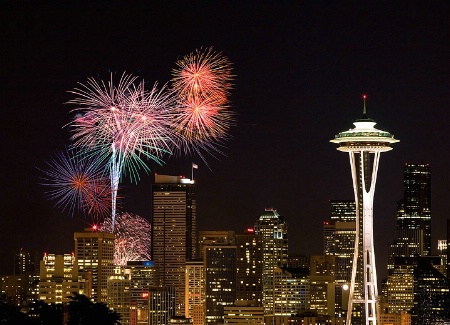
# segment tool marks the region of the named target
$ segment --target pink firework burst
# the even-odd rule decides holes
[[[178,98],[178,104],[176,118],[177,130],[182,140],[184,152],[197,152],[205,162],[202,150],[212,154],[221,152],[218,148],[223,146],[223,142],[228,136],[230,127],[234,124],[234,114],[228,108],[228,97],[232,82],[231,64],[227,58],[209,48],[205,50],[198,50],[186,56],[177,62],[177,68],[173,70],[172,87]]]
[[[127,261],[140,260],[150,260],[151,238],[151,225],[146,219],[137,215],[129,213],[121,213],[116,215],[114,230],[115,240],[114,261],[115,265],[126,266]],[[100,231],[104,231],[109,232],[112,226],[112,219],[106,218],[100,227]]]
[[[177,67],[173,71],[173,87],[180,96],[187,98],[192,96],[209,97],[225,97],[231,88],[232,73],[231,64],[227,57],[223,56],[220,52],[216,52],[211,48],[203,50],[197,50],[185,56],[176,63]]]
[[[106,83],[97,81],[91,78],[87,83],[71,92],[77,97],[69,102],[78,106],[73,111],[77,114],[69,126],[73,133],[72,138],[75,142],[75,146],[81,148],[90,155],[94,155],[107,162],[110,174],[112,199],[111,200],[112,227],[114,227],[116,208],[116,195],[119,183],[123,175],[129,174],[133,182],[139,179],[138,170],[150,171],[146,161],[152,161],[162,165],[162,158],[164,154],[170,154],[177,145],[179,135],[175,130],[173,118],[174,97],[164,86],[159,90],[156,82],[150,90],[146,90],[142,81],[136,85],[136,77],[123,74],[116,87],[112,81]]]
[[[67,150],[56,153],[55,156],[46,162],[46,168],[41,169],[44,182],[41,184],[48,188],[46,194],[49,199],[55,202],[56,207],[69,212],[72,216],[75,211],[82,211],[95,219],[109,214],[107,209],[110,205],[110,201],[111,193],[110,188],[104,185],[109,183],[104,174],[104,165],[99,164],[97,159],[90,157],[83,156],[81,152],[77,150]]]

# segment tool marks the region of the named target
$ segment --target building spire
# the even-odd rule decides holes
[[[362,95],[363,101],[363,116],[364,118],[367,117],[366,107],[366,103],[367,95],[365,94]]]

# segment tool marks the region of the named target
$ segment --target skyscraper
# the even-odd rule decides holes
[[[380,153],[391,150],[391,145],[398,141],[388,132],[379,130],[374,127],[376,122],[366,116],[365,94],[364,97],[364,108],[362,118],[357,120],[353,123],[355,128],[339,133],[331,142],[339,144],[338,150],[349,153],[356,207],[356,223],[355,252],[352,265],[352,272],[347,319],[347,325],[354,323],[358,324],[375,325],[377,321],[377,298],[378,294],[373,236],[373,201]],[[352,317],[353,306],[355,308],[356,317]]]
[[[153,261],[128,261],[125,272],[130,278],[130,301],[131,307],[130,320],[130,324],[143,325],[148,325],[149,319],[149,287],[159,285],[159,281],[157,272]]]
[[[204,305],[205,303],[205,279],[204,264],[203,260],[197,260],[193,261],[186,261],[186,274],[185,297],[185,316],[192,319],[193,325],[204,325],[205,315]]]
[[[150,286],[148,295],[149,303],[149,325],[164,325],[168,324],[171,317],[175,316],[175,288],[171,287],[163,286]]]
[[[49,304],[54,303],[67,303],[72,300],[69,298],[75,294],[79,293],[78,272],[77,262],[73,254],[56,255],[46,253],[40,263],[39,299]]]
[[[210,324],[223,323],[224,318],[224,307],[233,305],[236,299],[236,246],[228,246],[219,245],[215,246],[204,246],[204,254],[205,290],[205,323]]]
[[[249,228],[245,234],[236,234],[237,260],[237,277],[236,300],[253,300],[257,306],[262,306],[262,298],[263,292],[262,281],[263,263],[262,240],[261,235],[255,235],[253,228]]]
[[[274,209],[266,208],[264,213],[259,218],[255,225],[255,234],[262,236],[263,266],[263,303],[266,314],[272,314],[274,309],[273,302],[274,283],[273,283],[275,267],[282,266],[286,266],[288,261],[288,243],[287,224],[282,216]]]
[[[78,274],[88,281],[87,296],[98,302],[107,302],[107,281],[110,276],[114,275],[114,235],[110,233],[99,232],[87,227],[84,232],[74,232],[75,248],[75,256],[78,262]]]
[[[427,256],[431,255],[431,249],[432,245],[431,240],[431,167],[427,164],[408,164],[404,165],[404,212],[398,214],[397,227],[401,229],[421,230],[423,233],[423,243],[420,254],[423,256]]]
[[[152,257],[156,267],[157,267],[162,285],[175,288],[176,299],[175,299],[177,315],[184,315],[185,293],[185,268],[186,262],[196,257],[197,228],[196,227],[196,203],[194,189],[194,182],[180,176],[155,175],[155,182],[152,186],[152,218],[153,234]]]
[[[334,255],[336,258],[336,265],[335,278],[337,282],[348,283],[351,281],[352,264],[356,231],[356,205],[354,200],[330,200],[330,221],[324,222],[324,255]]]

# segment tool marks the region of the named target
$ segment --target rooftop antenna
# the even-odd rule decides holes
[[[365,94],[362,95],[363,101],[363,117],[367,117],[366,104],[367,95]]]

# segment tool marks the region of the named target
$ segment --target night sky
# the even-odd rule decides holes
[[[210,169],[197,157],[169,157],[163,167],[150,163],[153,172],[190,176],[192,161],[200,166],[195,175],[199,230],[242,230],[255,222],[266,207],[274,207],[287,219],[290,253],[322,254],[322,224],[329,216],[329,199],[354,199],[348,155],[336,150],[336,146],[328,141],[337,133],[353,127],[352,122],[362,115],[362,93],[368,93],[367,114],[377,122],[376,127],[393,133],[400,141],[392,151],[382,154],[375,195],[374,225],[378,270],[384,274],[388,243],[394,238],[396,203],[403,195],[403,163],[430,163],[432,170],[432,205],[433,249],[438,239],[445,239],[445,226],[450,211],[449,152],[448,135],[450,99],[450,5],[447,1],[272,1],[143,1],[138,4],[112,2],[79,2],[3,1],[0,5],[0,94],[1,120],[0,273],[12,273],[13,253],[21,248],[63,253],[73,251],[73,232],[88,226],[91,220],[65,215],[44,198],[44,189],[39,183],[39,168],[56,152],[69,143],[69,131],[62,127],[70,121],[69,91],[89,77],[108,79],[111,73],[119,77],[124,71],[139,76],[151,84],[169,82],[176,60],[198,48],[211,46],[231,59],[236,77],[231,97],[233,111],[237,112],[237,125],[231,130],[224,157],[207,159]],[[142,174],[141,182],[135,185],[125,180],[120,193],[125,197],[122,210],[150,218],[151,175]]]

